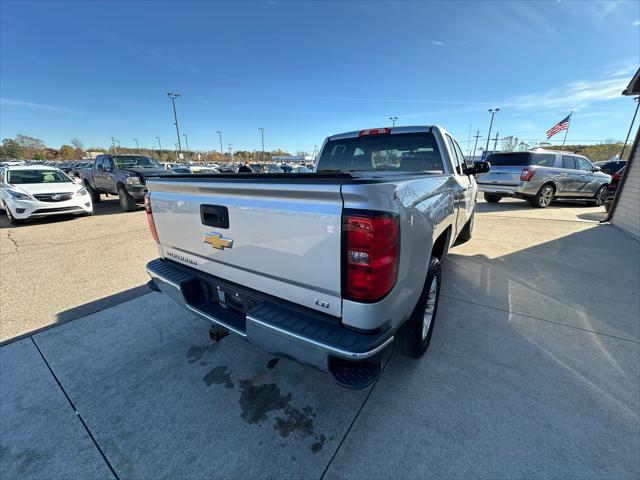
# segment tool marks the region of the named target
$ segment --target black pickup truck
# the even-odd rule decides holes
[[[147,191],[145,178],[149,176],[165,175],[171,173],[166,170],[154,159],[139,155],[132,155],[104,154],[96,157],[93,165],[80,171],[80,175],[86,188],[89,192],[94,203],[100,202],[100,194],[107,194],[118,195],[121,207],[125,211],[134,211],[137,203],[143,203]]]

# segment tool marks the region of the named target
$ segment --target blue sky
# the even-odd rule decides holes
[[[576,110],[568,140],[624,139],[635,105],[632,99],[618,96],[640,63],[640,2],[611,1],[487,2],[308,2],[274,1],[222,3],[204,2],[0,2],[0,135],[4,138],[21,133],[35,136],[56,147],[76,136],[87,146],[108,146],[113,135],[124,146],[134,146],[134,136],[143,146],[154,146],[158,135],[167,149],[176,142],[168,90],[183,94],[177,103],[182,132],[187,133],[191,149],[220,149],[216,130],[222,130],[225,149],[230,142],[234,149],[260,149],[259,127],[265,127],[265,148],[310,151],[331,133],[389,125],[388,116],[397,115],[399,125],[439,124],[450,130],[466,148],[470,125],[486,136],[490,107],[500,107],[492,132],[534,140],[544,140],[544,132],[572,110]]]

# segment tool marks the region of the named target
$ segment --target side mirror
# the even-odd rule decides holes
[[[72,181],[76,184],[78,185],[82,185],[83,184],[83,180],[81,178],[77,177],[73,176],[75,177],[72,177]]]
[[[100,172],[103,172],[104,170],[104,168],[102,164],[100,164],[97,166],[97,170]]]
[[[479,174],[488,173],[490,170],[490,163],[488,162],[481,161],[479,162],[475,162],[473,167],[470,167],[465,170],[466,175],[475,175]]]
[[[592,166],[592,171],[594,172],[598,172],[602,170],[601,167],[597,166]]]

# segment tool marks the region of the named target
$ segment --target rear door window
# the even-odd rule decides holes
[[[577,169],[577,166],[575,157],[566,155],[562,155],[562,164],[563,168],[568,169]]]
[[[553,167],[555,162],[555,154],[549,154],[535,153],[531,155],[531,161],[530,165],[534,165],[548,167]]]

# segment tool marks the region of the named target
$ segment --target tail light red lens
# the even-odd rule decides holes
[[[158,237],[153,216],[151,207],[150,196],[147,192],[144,199],[144,203],[146,215],[152,237],[156,243],[159,243]]]
[[[533,177],[535,174],[535,170],[527,168],[525,168],[521,171],[520,180],[523,181],[530,181]]]
[[[344,250],[343,255],[343,298],[358,301],[371,302],[379,300],[388,294],[395,284],[398,270],[400,235],[399,218],[396,214],[377,212],[350,210],[345,210],[343,217]]]

